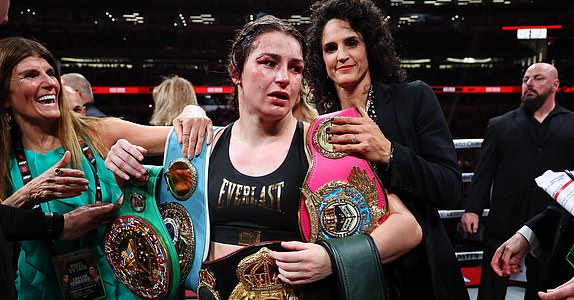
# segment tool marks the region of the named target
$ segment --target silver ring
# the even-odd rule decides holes
[[[56,168],[55,171],[56,175],[58,176],[62,176],[63,172],[60,168]]]
[[[358,143],[357,142],[356,133],[353,137],[352,142],[354,144]]]

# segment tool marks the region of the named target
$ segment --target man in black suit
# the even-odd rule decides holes
[[[555,98],[559,85],[558,72],[553,65],[545,63],[535,63],[527,69],[522,80],[522,99],[520,107],[503,115],[491,119],[488,125],[473,180],[470,186],[466,204],[466,211],[461,220],[464,230],[470,233],[477,233],[480,217],[484,208],[490,207],[483,243],[483,257],[481,282],[477,299],[504,299],[508,280],[497,276],[490,267],[495,250],[518,229],[523,223],[543,210],[552,200],[543,190],[537,187],[534,179],[548,169],[558,171],[573,168],[574,162],[574,113],[557,104]],[[536,293],[541,289],[544,279],[545,259],[536,259],[530,256],[526,258],[527,274],[527,285],[525,299],[538,299]]]

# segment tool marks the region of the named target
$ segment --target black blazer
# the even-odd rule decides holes
[[[40,239],[48,237],[47,230],[45,224],[45,217],[43,212],[39,210],[20,209],[0,204],[0,291],[2,294],[2,299],[17,299],[14,283],[15,277],[16,261],[13,256],[14,254],[14,245],[11,241],[21,240]],[[58,214],[57,218],[61,218],[61,222],[62,228],[57,229],[61,234],[63,227],[63,216]]]
[[[548,266],[547,273],[543,278],[548,279],[544,284],[545,289],[555,288],[574,277],[574,267],[567,262],[566,255],[574,244],[574,217],[567,211],[555,202],[550,205],[542,212],[526,222],[526,225],[532,229],[539,240],[541,250],[549,254],[549,258],[546,262]]]
[[[394,155],[389,174],[381,174],[386,187],[400,198],[415,216],[423,230],[423,243],[401,258],[394,264],[403,279],[402,289],[409,289],[408,294],[413,296],[413,291],[421,299],[465,299],[469,298],[452,245],[440,219],[437,209],[453,209],[459,203],[462,193],[462,181],[452,137],[437,98],[431,88],[420,80],[410,83],[386,85],[379,83],[375,85],[375,107],[381,132],[394,144]],[[431,281],[426,290],[420,282],[403,282],[417,273],[430,275]],[[384,170],[384,166],[380,166],[378,170]]]
[[[485,135],[475,173],[467,197],[466,210],[481,214],[484,208],[491,207],[485,230],[486,235],[507,239],[517,231],[525,221],[531,218],[543,210],[550,203],[551,199],[547,193],[537,186],[534,179],[542,174],[547,170],[562,171],[567,168],[571,170],[574,166],[574,113],[558,105],[544,121],[549,123],[543,140],[539,140],[532,126],[532,120],[519,108],[490,120]]]

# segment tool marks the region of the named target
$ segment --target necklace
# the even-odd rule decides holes
[[[373,86],[371,85],[369,89],[369,90],[366,102],[366,111],[369,117],[376,123],[378,123],[378,119],[375,108],[374,99],[374,95]]]

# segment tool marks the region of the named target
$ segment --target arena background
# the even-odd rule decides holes
[[[229,40],[237,29],[250,20],[269,13],[287,19],[304,31],[309,20],[309,5],[314,1],[296,0],[265,1],[261,0],[217,0],[213,1],[153,0],[126,1],[12,0],[8,24],[0,27],[0,37],[18,35],[33,38],[45,44],[60,61],[62,73],[80,72],[90,80],[94,88],[97,106],[105,113],[147,125],[153,109],[151,90],[165,76],[176,74],[189,80],[196,86],[199,100],[217,125],[227,124],[235,117],[228,104],[232,89],[226,75],[225,60]],[[561,83],[559,103],[574,110],[574,1],[544,0],[391,0],[375,2],[388,14],[401,58],[410,80],[420,79],[431,85],[436,92],[456,143],[466,191],[477,159],[480,145],[488,119],[517,107],[520,101],[520,87],[522,75],[527,66],[538,61],[552,62],[558,67]],[[476,286],[479,279],[480,235],[463,235],[458,227],[461,211],[440,211],[455,248],[469,287]],[[518,277],[515,285],[522,285]]]

